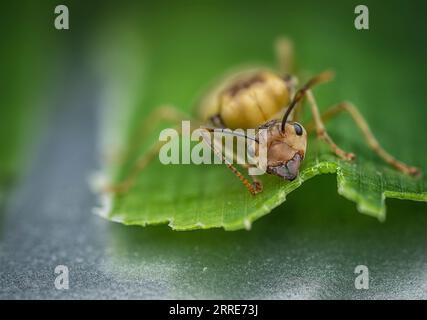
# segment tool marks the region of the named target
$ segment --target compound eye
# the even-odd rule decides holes
[[[301,136],[303,133],[303,129],[300,124],[296,123],[293,124],[296,134],[299,136]]]

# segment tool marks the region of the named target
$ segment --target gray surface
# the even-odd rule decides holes
[[[64,104],[58,103],[29,174],[15,190],[0,217],[0,298],[244,298],[427,298],[427,262],[425,246],[427,238],[427,217],[425,204],[389,201],[388,220],[384,225],[371,218],[357,214],[353,204],[336,195],[334,177],[321,177],[309,182],[289,198],[287,203],[256,223],[252,231],[226,232],[219,230],[182,233],[171,232],[166,226],[145,228],[127,227],[106,221],[92,214],[91,210],[97,201],[87,187],[87,175],[97,167],[95,144],[97,93],[89,79],[75,76],[63,85],[68,90],[59,94]],[[359,264],[365,264],[370,268],[371,285],[368,291],[359,291],[354,288],[354,267]],[[70,268],[70,289],[65,292],[54,289],[54,267],[60,263]],[[317,209],[313,210],[312,202],[318,202]],[[337,203],[332,209],[328,203]]]

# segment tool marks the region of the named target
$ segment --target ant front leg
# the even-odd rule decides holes
[[[223,133],[227,133],[226,129],[220,129],[204,127],[202,128],[209,132],[209,136],[213,138],[213,143],[203,134],[203,140],[219,158],[221,158],[224,163],[242,183],[252,195],[255,195],[263,190],[261,181],[260,181],[253,176],[251,176],[253,183],[250,182],[232,163],[221,151],[215,145],[223,142],[219,142],[215,143],[215,137],[212,133],[216,130],[222,130]],[[230,134],[234,134],[231,131]]]
[[[263,191],[263,185],[261,180],[256,177],[258,176],[248,174],[252,181],[252,184],[257,194]],[[256,167],[255,166],[248,164],[242,164],[241,166],[246,169],[249,170],[249,168],[254,167]]]
[[[252,175],[248,175],[250,176],[252,180],[252,184],[255,190],[255,194],[259,193],[263,191],[263,186],[262,181],[257,178],[257,176]]]
[[[345,160],[353,160],[355,157],[355,154],[346,152],[337,146],[335,142],[332,139],[327,132],[323,122],[315,99],[313,94],[312,94],[311,90],[307,90],[306,95],[308,101],[310,105],[310,108],[312,113],[317,136],[328,144],[336,155]]]
[[[342,102],[326,110],[326,112],[322,114],[322,119],[326,121],[344,111],[350,114],[351,117],[362,133],[366,142],[371,149],[381,158],[387,163],[403,173],[411,175],[416,175],[420,173],[420,171],[417,167],[410,166],[398,160],[386,151],[380,144],[373,134],[366,120],[355,106],[350,103],[346,102]]]

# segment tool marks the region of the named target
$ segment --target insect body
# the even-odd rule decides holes
[[[279,176],[291,181],[297,177],[299,167],[305,155],[307,143],[307,134],[302,125],[296,122],[286,122],[283,129],[281,120],[284,115],[285,106],[289,106],[294,90],[294,83],[290,76],[281,77],[273,72],[265,69],[244,72],[233,76],[223,82],[226,84],[215,90],[202,101],[199,111],[204,122],[208,121],[216,127],[235,129],[241,128],[245,129],[252,128],[267,129],[267,173]]]
[[[267,130],[267,163],[266,172],[286,180],[293,180],[298,176],[298,172],[306,153],[308,134],[312,132],[329,145],[332,151],[339,157],[345,160],[353,160],[356,155],[344,151],[336,145],[325,129],[324,122],[340,112],[345,111],[349,113],[361,131],[368,145],[386,162],[405,174],[414,175],[418,174],[419,170],[396,159],[382,148],[372,133],[364,118],[352,104],[344,102],[331,107],[324,114],[320,114],[316,101],[311,89],[315,85],[332,80],[333,74],[327,71],[318,75],[310,80],[298,90],[296,90],[296,77],[289,74],[289,63],[292,59],[292,47],[289,41],[282,38],[278,43],[279,62],[282,67],[281,74],[267,69],[257,69],[238,73],[226,79],[216,88],[210,91],[200,103],[198,110],[198,118],[195,122],[203,124],[209,124],[208,130],[212,132],[216,130],[257,128]],[[128,177],[121,183],[112,187],[110,191],[126,191],[131,187],[137,175],[158,152],[161,145],[157,144],[146,154],[141,157]],[[145,121],[142,127],[146,128],[162,118],[178,121],[192,118],[171,107],[158,108],[154,114]],[[262,191],[261,181],[254,176],[250,176],[252,183],[232,164],[226,161],[227,165],[253,195]],[[298,121],[299,116],[295,111],[305,97],[309,105],[313,120],[307,126],[307,131]],[[214,152],[225,159],[214,147],[210,145]],[[249,165],[242,166],[247,169]]]
[[[225,85],[223,84],[218,88],[212,90],[212,92],[200,103],[199,112],[202,121],[210,121],[217,126],[221,126],[232,129],[243,128],[241,129],[255,128],[276,117],[281,113],[283,114],[284,106],[290,105],[291,93],[294,89],[291,81],[283,79],[271,71],[262,69],[264,70],[251,70],[234,75],[224,81]]]

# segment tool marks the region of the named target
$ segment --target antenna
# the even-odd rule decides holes
[[[334,72],[329,70],[323,72],[312,78],[301,88],[297,91],[294,97],[286,111],[284,115],[282,120],[281,127],[282,132],[284,131],[287,120],[289,116],[292,111],[296,106],[303,98],[308,90],[309,90],[314,86],[331,80],[334,76]]]

